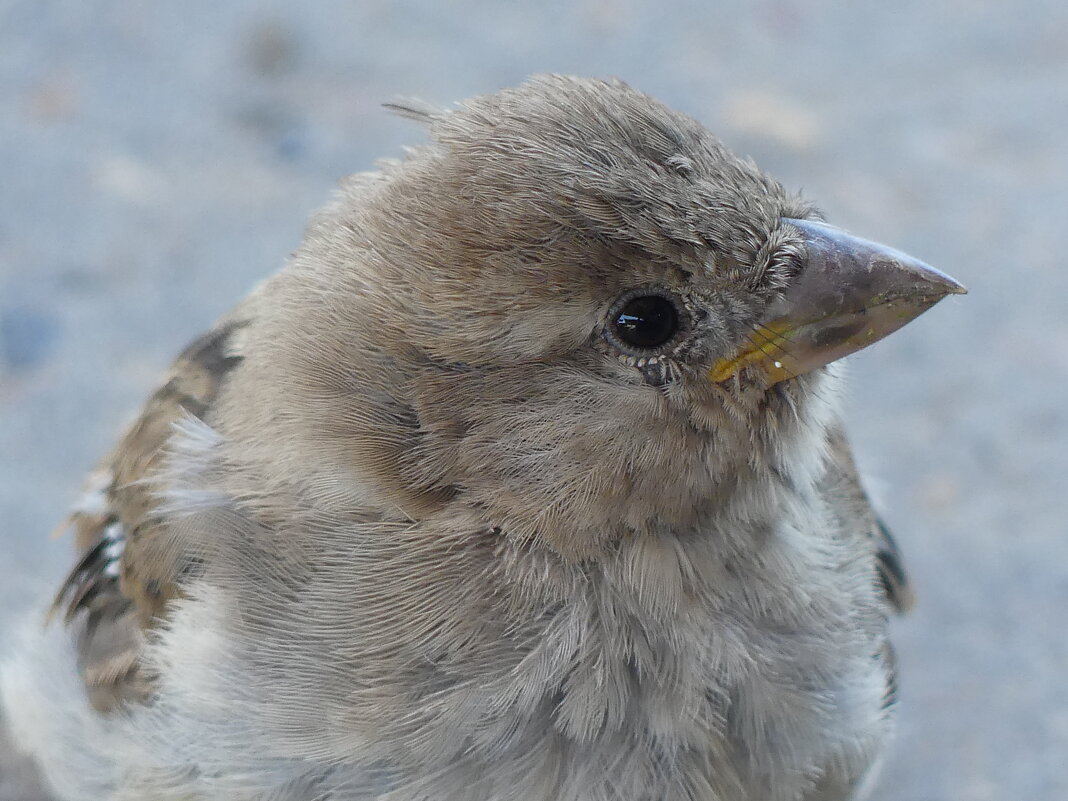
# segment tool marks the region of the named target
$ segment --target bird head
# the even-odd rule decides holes
[[[833,421],[834,375],[826,366],[892,332],[961,285],[913,258],[824,224],[812,206],[730,151],[699,123],[622,84],[551,76],[441,112],[404,109],[426,123],[433,141],[374,173],[354,177],[315,222],[287,280],[302,314],[296,332],[281,337],[291,417],[319,407],[308,426],[317,452],[345,469],[374,504],[415,517],[441,505],[465,504],[499,530],[581,559],[619,538],[659,528],[682,530],[711,513],[748,475],[775,470],[798,482],[816,480],[827,426]]]

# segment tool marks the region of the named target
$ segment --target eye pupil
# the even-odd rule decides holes
[[[678,329],[679,323],[678,311],[672,301],[659,295],[649,295],[636,297],[628,301],[613,319],[614,332],[621,342],[634,348],[649,349],[659,347],[672,339]]]

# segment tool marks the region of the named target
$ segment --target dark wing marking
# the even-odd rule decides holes
[[[887,678],[882,704],[883,710],[890,710],[896,705],[898,698],[898,669],[896,652],[888,639],[884,644],[883,651],[877,656],[883,665]]]
[[[830,450],[828,472],[824,487],[842,525],[859,533],[863,531],[870,542],[877,579],[893,609],[901,613],[908,611],[914,603],[914,597],[904,565],[900,549],[884,522],[875,513],[860,480],[847,439],[841,429],[835,429],[829,437]]]
[[[872,534],[875,545],[876,557],[876,565],[880,582],[888,598],[899,613],[905,613],[911,609],[915,601],[915,596],[904,567],[901,551],[886,525],[880,518],[876,517]]]
[[[114,450],[92,474],[86,496],[67,521],[67,527],[73,527],[80,558],[61,585],[53,605],[53,613],[62,613],[65,623],[78,625],[79,664],[93,706],[105,712],[126,701],[144,700],[150,693],[151,677],[144,676],[138,665],[145,632],[165,613],[167,602],[181,593],[177,582],[183,567],[164,520],[156,513],[159,500],[153,479],[166,454],[166,446],[175,422],[189,414],[204,420],[227,375],[242,359],[235,349],[234,334],[248,323],[230,320],[193,342],[175,361],[163,386],[151,396],[141,413]]]
[[[837,429],[829,436],[829,455],[828,474],[824,484],[826,492],[844,530],[855,532],[870,543],[875,576],[890,609],[900,613],[908,612],[914,602],[914,597],[903,562],[899,547],[884,522],[876,515],[862,486],[848,442],[842,430]],[[892,644],[886,639],[873,657],[882,667],[887,680],[881,707],[888,713],[896,703],[898,691],[897,660]]]

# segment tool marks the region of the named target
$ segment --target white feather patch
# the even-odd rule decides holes
[[[98,470],[89,475],[85,488],[72,510],[74,514],[96,517],[105,515],[108,510],[108,502],[106,491],[113,481],[113,477],[109,471]]]
[[[166,466],[159,482],[160,513],[181,518],[225,505],[230,498],[209,485],[206,477],[215,465],[222,438],[210,425],[192,415],[184,415],[174,422],[172,435],[168,441]]]

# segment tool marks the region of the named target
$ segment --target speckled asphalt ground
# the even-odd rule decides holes
[[[852,361],[851,427],[860,458],[908,555],[921,599],[916,613],[898,625],[904,700],[900,738],[877,795],[878,801],[1064,801],[1068,796],[1068,541],[1065,524],[1068,363],[1068,270],[1068,3],[955,0],[838,3],[794,0],[659,3],[617,0],[552,0],[535,5],[485,2],[359,2],[259,3],[0,0],[0,542],[4,555],[0,620],[8,620],[53,585],[69,560],[69,543],[47,539],[82,478],[178,348],[295,248],[306,215],[327,196],[337,178],[420,138],[420,131],[382,111],[378,103],[404,94],[442,103],[512,84],[539,70],[620,77],[699,118],[790,186],[803,187],[839,225],[914,253],[960,278],[972,289]],[[0,801],[39,798],[0,746]]]

